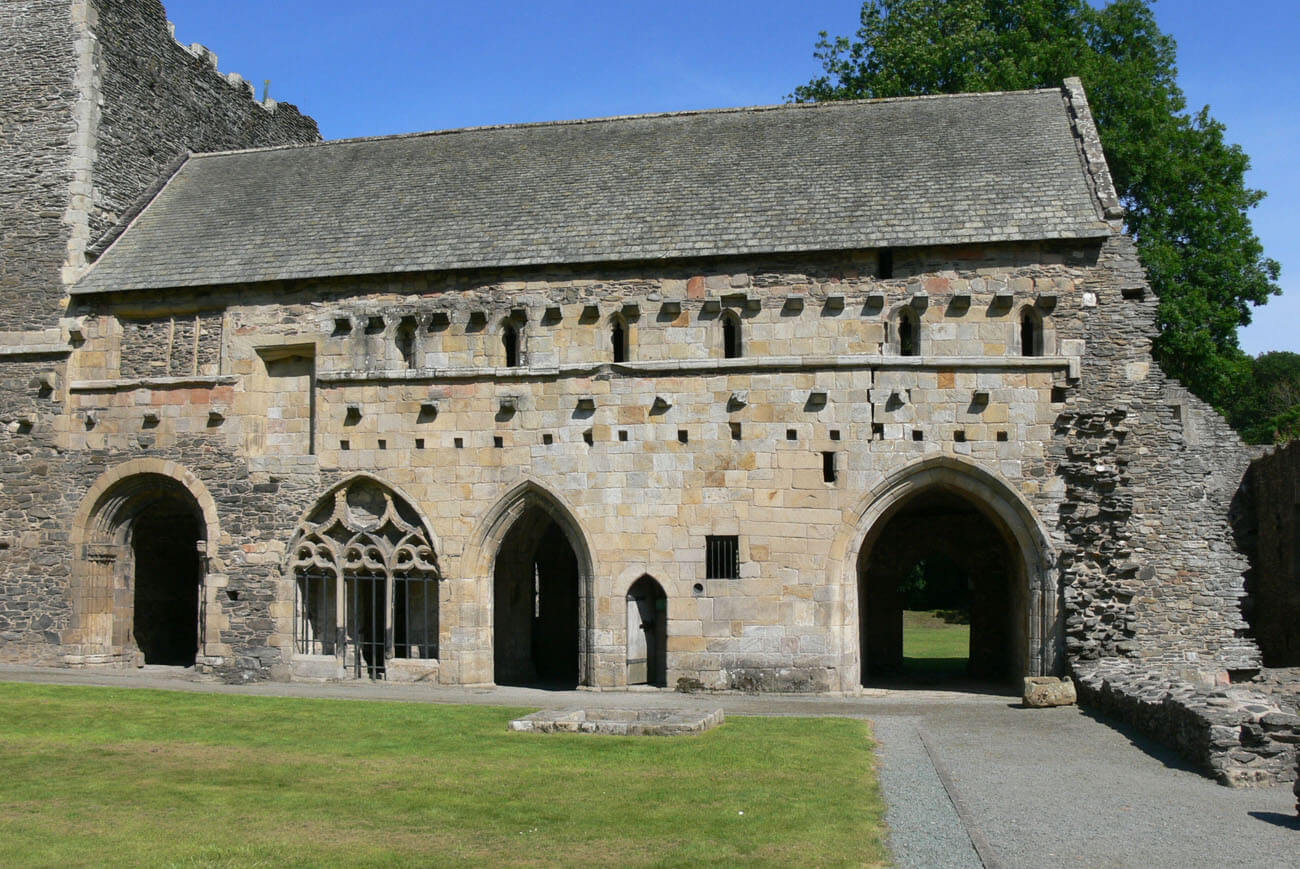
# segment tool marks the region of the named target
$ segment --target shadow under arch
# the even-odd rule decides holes
[[[440,569],[438,563],[438,540],[416,502],[396,487],[370,474],[354,474],[330,487],[299,519],[282,570],[294,583],[292,636],[295,668],[314,657],[335,660],[337,674],[386,679],[395,667],[401,670],[403,680],[427,677],[438,660],[440,633]]]
[[[209,544],[220,536],[216,505],[206,487],[194,474],[176,463],[157,459],[136,459],[105,471],[92,485],[73,518],[70,536],[73,558],[70,588],[73,619],[60,639],[69,649],[68,663],[83,664],[141,661],[147,664],[193,666],[203,646]]]
[[[490,598],[484,602],[492,615],[492,652],[495,683],[561,687],[594,684],[594,564],[586,536],[571,507],[557,495],[533,480],[525,480],[505,494],[486,515],[466,552],[465,564],[470,569]]]
[[[1041,675],[1060,671],[1061,662],[1061,631],[1054,551],[1044,527],[1031,505],[1007,483],[975,462],[948,456],[933,456],[911,463],[888,476],[864,498],[853,525],[843,533],[837,549],[843,553],[841,582],[847,597],[858,605],[845,608],[846,650],[858,650],[847,663],[856,664],[858,683],[869,671],[867,632],[871,602],[865,599],[865,574],[872,551],[891,521],[911,505],[935,496],[958,500],[979,513],[1004,538],[1011,565],[1010,590],[1015,607],[1012,642],[1015,653],[1015,675]]]

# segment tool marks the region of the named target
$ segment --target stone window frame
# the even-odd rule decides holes
[[[1048,338],[1047,319],[1035,304],[1024,304],[1019,308],[1018,315],[1015,320],[1015,338],[1014,345],[1019,355],[1023,357],[1040,357],[1048,355]],[[1027,321],[1032,329],[1032,342],[1031,347],[1025,348],[1026,326]]]
[[[526,367],[526,335],[524,325],[517,317],[507,316],[499,320],[497,332],[501,345],[500,367],[511,368],[517,368]],[[512,357],[512,348],[508,338],[513,334],[513,360]]]
[[[608,319],[608,329],[610,352],[610,360],[617,364],[625,363],[631,361],[631,329],[627,318],[620,312],[614,312]]]
[[[721,349],[723,358],[730,359],[739,359],[744,357],[744,346],[743,325],[739,313],[730,308],[726,308],[718,316],[721,341]]]
[[[889,314],[888,323],[887,347],[890,355],[911,357],[924,355],[924,332],[922,318],[910,303],[903,303],[896,306]],[[913,331],[912,340],[912,352],[904,352],[902,327],[905,320],[911,325]]]
[[[299,522],[291,541],[284,572],[294,585],[292,650],[295,656],[326,654],[341,657],[361,654],[357,644],[346,636],[349,625],[346,613],[348,579],[383,582],[384,607],[383,664],[376,669],[383,674],[394,658],[438,661],[440,637],[440,586],[443,578],[437,560],[437,541],[411,500],[375,478],[360,474],[338,485],[317,500]],[[411,654],[411,648],[396,649],[396,590],[399,583],[408,594],[412,584],[421,584],[426,606],[423,650],[432,654]],[[305,598],[311,597],[313,580],[317,581],[322,600],[333,608],[333,625],[312,625]],[[374,490],[383,506],[381,511],[358,511],[348,496],[363,488]],[[428,594],[432,594],[432,625],[428,625]],[[357,670],[366,669],[357,658]],[[315,613],[318,620],[329,613]]]

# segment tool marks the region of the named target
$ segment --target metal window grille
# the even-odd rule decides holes
[[[336,635],[336,591],[335,578],[332,574],[314,573],[298,573],[296,584],[297,600],[294,612],[294,646],[297,653],[304,654],[330,655],[335,653]]]
[[[394,657],[405,658],[432,659],[438,656],[437,614],[438,588],[436,579],[432,577],[399,577],[394,579],[394,604],[393,609],[394,631]]]
[[[386,612],[385,577],[381,575],[357,575],[345,577],[345,643],[350,644],[354,653],[350,662],[358,679],[364,674],[372,679],[383,679],[385,675],[385,618]],[[344,658],[348,660],[346,648]]]
[[[737,536],[711,536],[706,536],[706,579],[715,579],[739,578],[739,548]]]

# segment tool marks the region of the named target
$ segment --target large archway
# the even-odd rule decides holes
[[[491,575],[486,587],[491,590],[490,611],[492,615],[492,678],[495,683],[555,688],[592,684],[593,670],[591,637],[593,564],[589,548],[572,511],[561,500],[532,481],[526,481],[507,494],[488,515],[466,557],[467,563],[478,565],[478,576]]]
[[[919,565],[941,565],[952,581],[952,605],[969,617],[969,642],[961,675],[983,680],[1005,680],[1057,671],[1060,661],[1058,617],[1049,543],[1029,504],[993,475],[974,464],[945,457],[926,460],[896,473],[875,490],[857,525],[859,543],[852,555],[852,582],[857,594],[857,619],[860,681],[864,684],[905,675],[903,609],[915,590]]]
[[[135,462],[106,473],[91,489],[74,523],[73,545],[76,556],[73,575],[74,617],[64,643],[79,650],[81,662],[131,662],[148,665],[193,667],[202,648],[202,622],[207,546],[215,524],[215,507],[203,486],[186,471],[167,462]]]

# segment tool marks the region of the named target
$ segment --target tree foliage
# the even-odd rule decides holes
[[[1300,439],[1300,354],[1282,351],[1264,353],[1249,362],[1251,373],[1247,381],[1247,386],[1231,401],[1229,419],[1247,442],[1256,444],[1279,443]]]
[[[1244,184],[1249,161],[1241,147],[1225,142],[1223,125],[1211,117],[1207,107],[1191,115],[1176,80],[1176,44],[1158,28],[1148,0],[1114,0],[1099,10],[1084,0],[865,0],[856,38],[821,36],[814,53],[826,73],[793,91],[796,101],[814,101],[1052,87],[1077,74],[1084,83],[1116,186],[1126,210],[1126,229],[1133,235],[1159,301],[1156,354],[1163,367],[1216,407],[1225,410],[1250,375],[1250,360],[1238,347],[1236,329],[1250,322],[1251,307],[1278,293],[1279,264],[1265,256],[1247,213],[1264,195]]]

